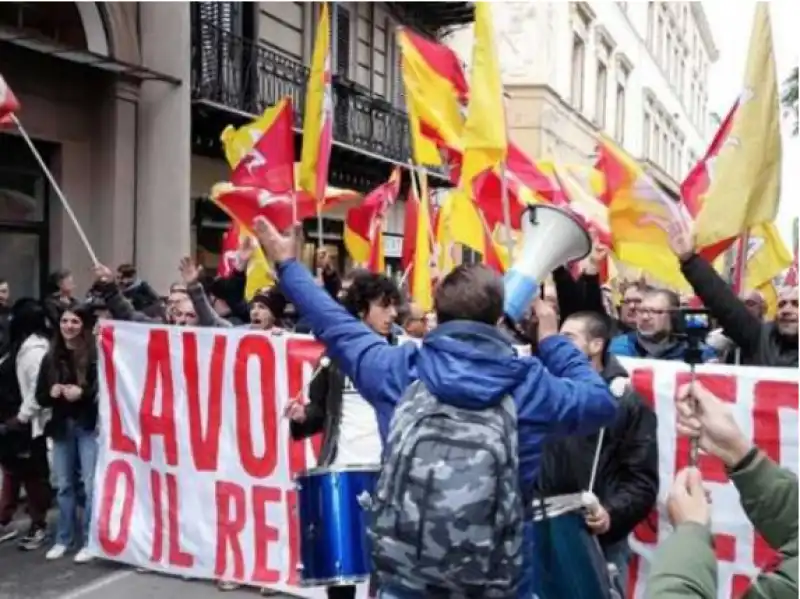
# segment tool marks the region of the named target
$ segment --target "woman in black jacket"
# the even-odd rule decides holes
[[[82,547],[75,556],[75,563],[91,562],[92,556],[86,548],[92,511],[93,479],[97,454],[96,428],[98,415],[97,398],[97,358],[93,332],[94,323],[91,310],[82,308],[64,310],[61,316],[58,330],[41,367],[37,388],[37,399],[40,406],[52,408],[52,417],[48,426],[48,433],[53,441],[53,468],[57,483],[58,520],[55,543],[45,556],[49,560],[60,559],[76,542],[77,500],[75,470],[79,463],[85,500],[82,522]]]

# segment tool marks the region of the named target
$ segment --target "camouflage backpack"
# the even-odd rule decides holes
[[[419,380],[410,387],[398,405],[390,426],[384,463],[372,502],[371,542],[374,567],[379,580],[425,591],[488,599],[515,597],[522,571],[522,538],[523,510],[518,481],[518,449],[516,408],[510,396],[497,405],[481,410],[468,410],[440,403]]]

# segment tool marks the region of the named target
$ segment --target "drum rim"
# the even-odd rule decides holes
[[[362,472],[367,472],[380,473],[380,464],[346,464],[344,465],[317,467],[308,469],[297,474],[297,479],[313,476],[318,476],[333,473]]]
[[[303,580],[301,577],[297,585],[302,588],[346,585],[359,584],[370,580],[370,574],[364,575],[341,576]]]

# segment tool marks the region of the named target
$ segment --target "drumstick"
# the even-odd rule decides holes
[[[306,394],[311,384],[322,371],[324,369],[329,366],[330,360],[327,356],[323,356],[320,361],[317,367],[313,372],[307,384],[303,386],[296,396],[290,400],[296,402],[300,400],[302,396]]]
[[[599,433],[598,440],[593,460],[588,491],[593,494],[596,481],[597,472],[599,467],[599,462],[601,450],[604,438],[605,428],[602,428]]]

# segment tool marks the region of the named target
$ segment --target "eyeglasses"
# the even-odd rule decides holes
[[[780,300],[777,305],[777,308],[780,309],[790,306],[796,308],[798,308],[798,300],[794,299],[796,300]]]

